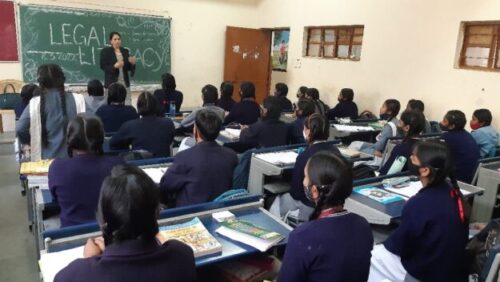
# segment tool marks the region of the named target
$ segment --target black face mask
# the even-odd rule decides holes
[[[408,171],[409,171],[411,175],[419,177],[420,175],[419,169],[422,167],[415,165],[410,161],[408,164]]]
[[[386,113],[382,114],[380,114],[380,119],[385,120],[390,120],[388,119],[392,116],[390,114]]]
[[[439,126],[442,131],[449,131],[449,128],[445,127],[443,124],[439,123]]]

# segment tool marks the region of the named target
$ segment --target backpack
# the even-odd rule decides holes
[[[494,219],[488,223],[488,225],[470,240],[466,247],[466,250],[471,259],[470,269],[469,272],[473,274],[479,274],[480,281],[485,281],[497,253],[500,253],[500,219]]]

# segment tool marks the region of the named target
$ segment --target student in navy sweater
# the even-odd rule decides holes
[[[116,134],[112,136],[110,143],[111,147],[117,149],[126,149],[131,145],[133,150],[144,150],[149,152],[155,157],[170,157],[170,147],[175,134],[175,128],[171,119],[158,116],[158,101],[150,92],[142,92],[138,99],[137,107],[142,118],[129,121],[124,124]]]
[[[256,103],[255,98],[255,85],[251,82],[243,82],[240,86],[240,91],[241,101],[235,104],[229,113],[225,118],[225,124],[234,123],[245,125],[249,125],[255,123],[259,118],[261,113],[259,104]]]
[[[285,145],[289,143],[288,127],[287,124],[280,120],[281,114],[281,107],[278,98],[273,96],[268,96],[263,103],[263,107],[262,120],[259,121],[249,126],[242,126],[239,142],[248,147],[272,147]]]
[[[440,125],[441,129],[445,132],[440,136],[449,146],[455,169],[455,174],[458,180],[468,183],[471,183],[480,157],[479,147],[471,134],[464,130],[466,122],[466,118],[464,113],[458,110],[450,110],[444,117]]]
[[[309,99],[314,102],[315,108],[315,113],[318,113],[322,115],[326,115],[326,113],[329,109],[329,106],[324,103],[324,102],[320,100],[320,96],[319,91],[315,88],[307,88],[305,97]]]
[[[400,118],[399,127],[404,133],[404,138],[402,142],[394,147],[389,157],[385,163],[380,170],[380,175],[386,175],[396,159],[402,156],[406,158],[406,162],[403,167],[401,171],[406,171],[408,167],[409,158],[412,153],[413,146],[415,145],[417,141],[416,137],[420,135],[425,125],[425,119],[424,115],[420,112],[416,111],[415,112],[407,111],[402,114]]]
[[[61,209],[60,219],[61,221],[61,227],[65,227],[95,221],[95,213],[98,201],[99,193],[103,179],[110,174],[112,167],[123,162],[121,158],[103,156],[103,151],[102,146],[104,139],[104,133],[101,121],[95,116],[88,114],[81,114],[68,123],[66,138],[69,158],[56,158],[50,167],[48,175],[50,191],[54,199],[59,205]]]
[[[21,101],[20,103],[16,105],[15,110],[16,119],[20,118],[24,110],[29,103],[31,99],[35,96],[34,94],[38,93],[39,96],[41,89],[36,85],[32,83],[23,86],[20,93]]]
[[[279,100],[282,111],[289,112],[293,111],[293,106],[290,100],[286,97],[288,93],[288,88],[286,84],[284,83],[277,83],[275,86],[275,90],[274,94]]]
[[[289,193],[286,193],[276,198],[270,210],[274,214],[283,218],[289,211],[299,210],[299,221],[307,221],[313,211],[314,204],[308,199],[304,193],[302,182],[304,178],[304,168],[310,157],[320,151],[328,151],[340,155],[340,152],[334,144],[324,142],[329,138],[329,123],[324,116],[314,113],[307,118],[304,124],[303,133],[304,136],[308,145],[305,151],[298,155],[293,171],[291,188]]]
[[[197,114],[195,120],[195,125],[193,131],[197,144],[193,147],[178,153],[175,157],[174,162],[161,179],[160,186],[163,195],[174,193],[176,194],[176,206],[182,206],[207,202],[213,200],[226,191],[232,189],[233,171],[238,162],[236,154],[232,151],[217,144],[215,140],[219,134],[222,126],[222,122],[216,113],[206,109],[201,109]]]
[[[401,223],[398,227],[383,244],[377,246],[373,249],[369,281],[381,281],[385,279],[392,281],[468,281],[467,273],[465,248],[468,240],[468,209],[462,197],[453,173],[453,165],[450,159],[450,152],[446,143],[435,140],[430,140],[417,143],[412,155],[410,169],[414,175],[418,175],[424,187],[404,205],[401,218]],[[446,181],[449,176],[451,185]]]
[[[340,92],[338,98],[338,104],[333,108],[327,111],[326,115],[329,120],[334,120],[337,118],[349,118],[353,120],[358,118],[358,109],[356,103],[353,102],[354,94],[353,90],[349,88],[343,88]]]
[[[230,112],[232,108],[236,103],[232,98],[232,96],[234,91],[234,87],[231,81],[224,81],[220,86],[220,99],[218,100],[216,105],[221,108],[226,112]]]
[[[367,281],[370,265],[371,251],[374,243],[371,227],[365,219],[358,215],[347,211],[343,208],[345,200],[352,192],[353,175],[349,164],[341,157],[335,154],[327,152],[320,152],[311,157],[304,170],[303,190],[309,200],[314,202],[315,208],[310,221],[299,226],[290,233],[285,253],[278,278],[278,282],[312,282],[335,281],[363,282]]]
[[[291,144],[301,144],[306,142],[303,133],[305,120],[312,114],[314,113],[314,106],[313,102],[307,99],[301,99],[297,102],[297,106],[295,110],[295,114],[296,118],[293,122],[289,124],[289,135],[291,139]]]
[[[108,88],[108,98],[107,105],[102,105],[97,109],[96,114],[100,118],[104,125],[104,131],[108,133],[111,132],[117,132],[121,126],[121,125],[130,120],[139,118],[137,112],[134,107],[124,104],[127,93],[126,88],[122,84],[118,83],[112,83]]]
[[[87,86],[87,90],[88,96],[84,96],[86,109],[86,112],[89,113],[95,114],[98,108],[99,108],[107,103],[107,98],[104,94],[104,87],[101,82],[100,80],[94,79],[88,82]]]
[[[160,114],[163,115],[169,112],[171,104],[175,105],[176,112],[179,112],[183,101],[183,96],[182,92],[176,90],[176,83],[175,78],[172,74],[168,73],[164,73],[162,76],[162,89],[155,90],[153,94],[158,101],[160,105]]]
[[[422,100],[410,99],[407,104],[406,110],[404,111],[417,111],[422,113],[423,115],[424,113],[425,106]],[[422,133],[425,134],[433,133],[433,128],[428,120],[425,120],[425,125],[424,129]],[[440,132],[440,130],[436,130],[438,131],[434,131],[435,132]]]
[[[98,220],[102,230],[103,237],[89,239],[84,248],[84,258],[73,261],[56,275],[54,282],[72,281],[77,282],[91,281],[102,282],[163,281],[168,282],[181,281],[194,282],[196,273],[194,256],[191,248],[180,241],[170,239],[166,240],[160,235],[157,221],[159,208],[159,191],[154,182],[139,168],[121,164],[113,169],[110,176],[104,180],[99,200]]]

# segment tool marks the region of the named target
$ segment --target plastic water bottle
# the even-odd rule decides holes
[[[175,117],[176,113],[176,106],[175,101],[170,101],[169,106],[169,114],[171,117]]]
[[[401,172],[403,168],[407,161],[406,157],[402,156],[399,156],[393,163],[390,168],[387,174],[388,175],[397,173]]]

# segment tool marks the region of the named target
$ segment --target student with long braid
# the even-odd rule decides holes
[[[85,112],[85,105],[84,96],[65,92],[64,88],[65,76],[60,66],[55,64],[45,64],[38,68],[38,80],[41,90],[41,95],[30,100],[28,109],[23,112],[16,125],[16,132],[22,144],[31,144],[31,161],[67,156],[67,147],[65,139],[65,131],[68,121],[76,117],[78,113]]]
[[[401,223],[398,227],[383,244],[375,246],[372,257],[369,281],[382,281],[386,279],[394,281],[467,281],[466,253],[465,249],[468,239],[468,225],[469,209],[460,192],[454,173],[450,152],[446,143],[435,140],[418,142],[411,156],[410,171],[419,178],[422,183],[423,187],[417,194],[408,200],[402,212]]]
[[[159,116],[159,102],[150,92],[142,92],[138,98],[137,103],[138,112],[141,118],[128,121],[122,125],[116,134],[111,138],[110,143],[111,147],[119,149],[122,148],[126,149],[131,145],[133,150],[144,150],[149,152],[155,157],[170,157],[170,146],[173,140],[175,132],[175,128],[171,119]]]
[[[364,218],[344,209],[344,202],[351,194],[353,187],[353,177],[352,170],[346,160],[336,154],[329,152],[320,152],[310,158],[304,170],[303,189],[307,197],[315,206],[310,221],[299,226],[290,233],[278,280],[278,282],[348,281],[353,282],[365,282],[368,277],[370,265],[370,255],[373,245],[373,237],[370,225]]]

